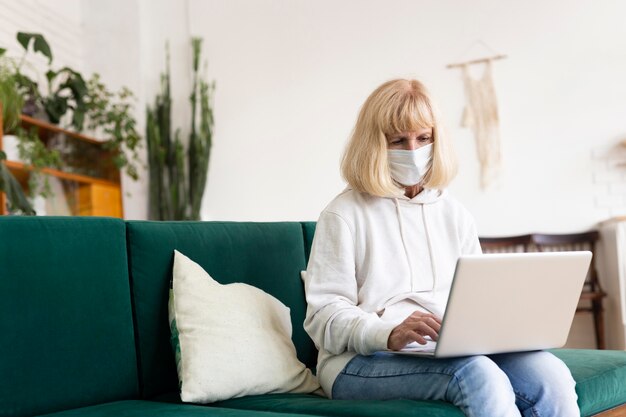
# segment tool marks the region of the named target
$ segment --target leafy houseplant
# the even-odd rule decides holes
[[[133,115],[135,98],[130,90],[124,86],[119,92],[111,92],[100,79],[100,75],[96,74],[86,81],[80,73],[66,66],[58,70],[51,68],[53,57],[50,46],[41,34],[19,32],[16,38],[25,51],[20,62],[14,65],[16,78],[21,92],[27,100],[23,112],[32,116],[44,114],[47,120],[55,124],[60,124],[66,115],[71,115],[70,127],[79,132],[86,126],[90,129],[99,131],[105,138],[103,146],[114,153],[114,163],[120,169],[124,169],[132,179],[137,180],[139,176],[137,166],[139,162],[138,148],[141,144],[140,137],[136,129],[136,121]],[[29,53],[40,53],[48,59],[48,69],[45,74],[48,95],[41,94],[38,82],[26,75],[22,69]]]
[[[28,132],[21,127],[20,117],[24,104],[24,100],[20,91],[20,83],[24,81],[19,71],[12,73],[4,60],[0,66],[1,70],[2,84],[0,98],[4,106],[3,113],[3,127],[4,133],[12,133],[17,137],[19,154],[22,161],[33,168],[29,180],[30,197],[41,195],[45,197],[51,195],[48,178],[40,173],[42,168],[59,166],[60,160],[58,152],[47,149],[43,143],[37,138],[34,131]],[[39,48],[45,48],[46,42],[41,38],[37,38],[34,43]],[[25,213],[29,213],[29,208],[25,206],[14,207]]]
[[[45,111],[48,116],[50,122],[54,124],[59,124],[63,116],[71,109],[72,113],[72,119],[71,126],[78,131],[82,131],[87,110],[87,106],[86,101],[88,92],[86,83],[81,74],[68,67],[65,67],[57,71],[49,70],[45,73],[48,84],[49,95],[41,98]]]
[[[18,32],[17,39],[24,51],[20,60],[2,56],[0,65],[13,80],[13,92],[15,97],[4,101],[11,104],[15,122],[5,124],[17,137],[19,156],[21,160],[32,168],[29,183],[30,197],[40,195],[47,197],[52,195],[47,176],[40,174],[43,167],[70,169],[72,161],[80,160],[90,164],[95,161],[84,151],[85,146],[74,141],[66,142],[61,135],[45,144],[39,140],[35,130],[27,131],[21,129],[20,112],[56,124],[61,124],[65,120],[73,130],[82,131],[85,126],[98,132],[98,136],[106,138],[101,145],[112,154],[112,161],[117,168],[125,170],[132,179],[138,179],[138,172],[140,137],[136,129],[136,123],[133,113],[134,96],[126,87],[117,92],[112,92],[102,83],[98,74],[94,74],[87,82],[79,72],[67,67],[56,69],[52,67],[53,57],[50,46],[41,34]],[[47,84],[47,94],[39,87],[43,78],[27,59],[33,54],[40,54],[46,58],[48,67],[44,77]],[[96,171],[100,168],[84,166],[85,172]],[[64,159],[61,160],[60,151],[64,152]]]
[[[114,162],[118,168],[124,168],[128,176],[135,180],[139,178],[137,166],[139,159],[138,150],[141,145],[141,138],[136,129],[136,121],[133,115],[133,102],[135,98],[131,90],[124,86],[116,93],[109,91],[101,80],[99,74],[95,73],[86,83],[87,90],[86,113],[89,129],[100,129],[109,139],[104,144],[105,148],[115,153]]]
[[[30,195],[32,197],[39,195],[45,198],[53,196],[47,176],[40,171],[44,168],[59,168],[62,164],[59,152],[55,150],[48,149],[38,136],[35,129],[28,131],[20,128],[19,136],[18,149],[20,157],[24,162],[32,168],[28,181],[29,185]]]
[[[55,70],[49,67],[45,74],[47,84],[48,94],[44,95],[40,92],[39,83],[31,78],[23,72],[23,68],[30,51],[44,55],[48,60],[48,65],[52,65],[53,57],[50,47],[42,34],[18,32],[17,39],[24,50],[22,58],[16,68],[16,76],[20,84],[21,90],[24,95],[29,106],[26,113],[32,115],[36,113],[39,107],[45,111],[48,121],[54,124],[59,124],[63,116],[71,110],[72,114],[71,126],[78,131],[82,130],[87,109],[85,101],[87,93],[86,84],[81,74],[68,67]]]
[[[19,118],[23,104],[23,100],[17,89],[17,82],[14,76],[8,71],[6,67],[0,64],[0,119],[2,126],[3,133],[12,133],[18,128],[20,120]],[[12,174],[5,164],[6,156],[4,152],[0,151],[0,192],[4,192],[7,198],[9,206],[11,210],[16,210],[28,215],[35,214],[34,210],[24,193],[18,181]],[[0,57],[4,54],[4,50],[0,49]]]
[[[150,203],[150,218],[156,220],[199,220],[201,203],[205,188],[212,142],[214,118],[210,101],[216,84],[210,84],[198,76],[201,51],[201,38],[192,38],[193,64],[193,85],[190,97],[191,105],[191,127],[188,148],[185,152],[178,128],[172,136],[169,58],[169,50],[166,51],[166,71],[161,76],[161,92],[156,97],[154,107],[147,107],[146,133],[150,181],[149,199]]]

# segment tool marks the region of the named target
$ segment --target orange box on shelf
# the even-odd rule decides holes
[[[123,218],[122,201],[122,196],[119,186],[100,184],[81,184],[78,189],[78,215],[97,216],[106,216]]]

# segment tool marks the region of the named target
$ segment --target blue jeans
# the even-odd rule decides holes
[[[575,382],[565,364],[549,352],[540,351],[445,359],[377,353],[371,356],[358,355],[350,361],[336,379],[332,389],[332,399],[396,399],[441,400],[450,402],[458,407],[469,417],[547,417],[551,416],[566,417],[580,416],[575,389]]]

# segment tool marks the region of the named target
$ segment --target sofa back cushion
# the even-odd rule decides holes
[[[305,250],[305,254],[307,265],[309,258],[310,254],[313,240],[316,228],[316,222],[310,221],[306,222],[302,222]]]
[[[125,224],[122,220],[97,218],[6,217],[0,217],[0,358],[0,416],[20,416],[40,414],[138,396],[137,370],[125,241]]]
[[[244,282],[270,293],[290,308],[293,328],[293,340],[300,360],[310,367],[315,366],[316,358],[315,347],[303,328],[306,305],[300,273],[305,267],[305,255],[301,223],[169,222],[132,221],[127,223],[132,290],[135,309],[138,343],[140,380],[143,398],[149,398],[179,389],[174,357],[170,343],[170,332],[168,322],[168,302],[169,284],[172,277],[173,256],[175,248],[195,261],[220,283]]]

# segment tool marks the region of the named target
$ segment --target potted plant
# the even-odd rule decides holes
[[[211,101],[216,83],[209,83],[199,75],[199,67],[201,52],[201,38],[192,38],[191,43],[193,55],[193,84],[190,96],[191,106],[191,128],[187,150],[185,151],[178,128],[172,133],[169,61],[169,50],[166,48],[166,71],[161,76],[161,92],[157,96],[153,107],[147,108],[146,134],[149,168],[149,194],[150,218],[154,220],[200,220],[200,208],[205,189],[212,143],[214,119]]]
[[[115,153],[114,162],[119,169],[124,169],[127,175],[136,181],[139,177],[137,166],[139,162],[138,150],[141,145],[141,138],[136,128],[136,121],[133,114],[135,97],[131,90],[123,86],[118,92],[111,92],[102,81],[99,74],[95,73],[86,83],[87,92],[86,96],[85,117],[87,128],[96,131],[98,136],[106,137],[107,139],[104,143],[105,148]]]
[[[139,148],[142,142],[136,128],[136,122],[133,112],[135,98],[131,91],[125,87],[116,92],[110,91],[96,73],[87,80],[80,73],[69,67],[58,69],[52,69],[53,55],[50,46],[41,34],[18,32],[17,39],[24,50],[24,55],[18,63],[14,63],[15,75],[25,100],[24,113],[39,118],[43,118],[54,124],[63,124],[63,120],[69,120],[68,127],[80,133],[86,128],[95,131],[97,135],[103,139],[103,146],[115,154],[114,162],[118,169],[122,169],[134,180],[138,180]],[[38,53],[48,59],[48,69],[45,74],[47,94],[41,93],[40,82],[25,74],[24,67],[29,55]]]
[[[7,100],[10,105],[10,114],[6,130],[16,134],[3,144],[9,151],[11,160],[19,161],[33,168],[29,177],[29,195],[33,199],[37,196],[52,196],[47,176],[41,175],[42,168],[59,168],[73,172],[94,176],[103,169],[89,153],[85,153],[83,144],[72,141],[66,141],[63,135],[56,135],[45,144],[39,138],[36,131],[26,131],[21,126],[20,113],[80,132],[88,128],[102,140],[102,147],[110,152],[113,157],[109,160],[117,168],[123,170],[133,179],[138,179],[139,150],[141,139],[136,129],[136,122],[133,112],[135,98],[130,90],[124,87],[118,91],[110,91],[96,73],[89,80],[70,67],[54,68],[52,50],[42,34],[18,32],[17,39],[23,50],[23,56],[19,59],[0,56],[0,64],[10,79],[11,92],[16,98]],[[37,53],[47,59],[48,67],[44,77],[30,62],[29,58]],[[89,166],[71,166],[72,162],[88,160]],[[7,156],[4,152],[1,156],[6,161]],[[2,56],[6,50],[0,49]],[[64,151],[64,159],[59,153]]]
[[[25,101],[19,91],[17,77],[9,71],[5,65],[0,65],[0,101],[3,107],[3,160],[19,161],[33,168],[29,177],[29,194],[32,200],[39,196],[46,197],[50,195],[50,187],[46,176],[41,174],[41,169],[47,167],[55,167],[60,165],[60,160],[58,152],[47,149],[43,143],[38,139],[34,132],[23,129],[20,122],[20,116]],[[28,212],[28,207],[20,205],[24,207],[16,207],[19,211]],[[20,187],[20,195],[15,196],[19,201],[24,194]],[[16,199],[8,196],[11,201]],[[4,168],[10,173],[3,163]]]
[[[24,102],[23,98],[19,91],[16,78],[5,65],[0,64],[0,101],[2,104],[3,147],[6,158],[10,160],[18,160],[18,139],[15,134],[20,124],[20,115]]]
[[[16,79],[4,65],[0,61],[0,111],[2,130],[2,134],[9,134],[15,132],[20,123],[20,116],[23,104],[22,96],[19,93]],[[24,193],[20,184],[4,163],[7,157],[4,151],[0,151],[0,191],[5,193],[9,207],[13,211],[19,211],[28,215],[34,215],[35,213],[32,206]],[[4,50],[0,49],[0,58],[4,54]]]

